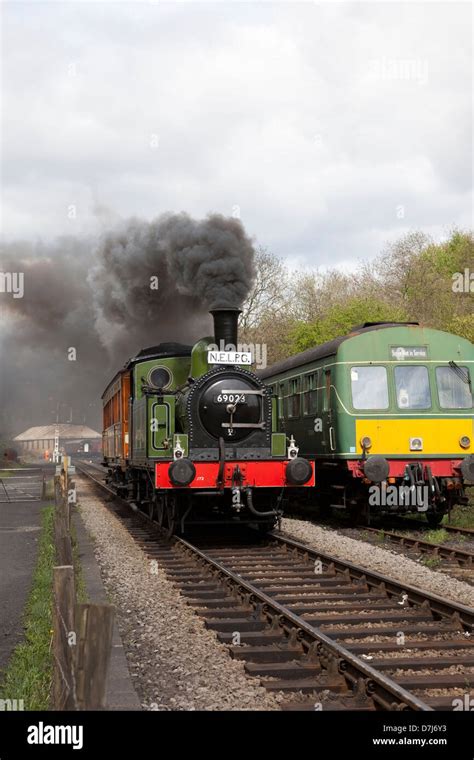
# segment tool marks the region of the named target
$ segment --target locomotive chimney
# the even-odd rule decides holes
[[[226,350],[227,345],[232,345],[234,351],[237,349],[238,330],[238,318],[241,310],[236,307],[228,308],[215,308],[210,311],[213,317],[214,323],[214,333],[215,341],[220,350]]]

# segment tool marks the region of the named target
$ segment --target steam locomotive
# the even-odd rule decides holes
[[[236,351],[239,309],[234,308],[216,308],[211,311],[214,321],[214,336],[201,339],[193,346],[167,342],[142,350],[124,366],[109,383],[103,395],[103,463],[108,469],[108,480],[119,494],[135,504],[159,524],[168,535],[185,530],[185,525],[200,522],[227,524],[248,523],[263,533],[273,527],[282,512],[284,500],[291,490],[315,486],[314,463],[301,457],[294,438],[277,431],[277,403],[269,388],[249,369],[252,359],[249,353]]]

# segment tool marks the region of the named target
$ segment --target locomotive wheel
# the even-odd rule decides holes
[[[165,523],[165,507],[164,502],[165,496],[156,496],[156,508],[155,512],[156,516],[156,520],[160,528],[163,528]]]
[[[152,495],[148,501],[148,507],[147,511],[148,513],[148,517],[152,520],[154,519],[156,512],[156,501],[154,495]]]
[[[166,519],[163,527],[166,537],[170,539],[176,531],[178,523],[178,513],[177,498],[175,494],[171,493],[165,497],[165,507]]]

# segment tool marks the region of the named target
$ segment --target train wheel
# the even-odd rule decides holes
[[[154,495],[153,495],[149,498],[148,503],[148,507],[147,511],[149,519],[153,520],[156,514],[156,501]]]
[[[351,506],[348,511],[349,518],[349,522],[352,526],[356,527],[360,525],[369,525],[370,523],[369,513],[368,506],[363,503],[359,502],[356,504]]]
[[[177,498],[175,494],[170,493],[166,497],[165,505],[166,517],[166,522],[163,527],[167,538],[171,538],[176,531],[178,524],[178,513]]]
[[[165,511],[164,496],[156,496],[156,520],[160,528],[163,528],[165,524]]]
[[[256,532],[258,539],[263,539],[267,537],[268,533],[274,529],[276,524],[275,520],[264,523],[258,523],[256,526]]]
[[[435,528],[439,526],[444,516],[444,513],[432,512],[427,512],[426,514],[426,518],[428,523],[430,527]]]

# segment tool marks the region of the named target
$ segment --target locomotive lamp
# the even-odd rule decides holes
[[[180,459],[183,457],[185,452],[181,445],[181,442],[179,436],[176,436],[176,442],[173,451],[174,458],[175,460]]]
[[[296,446],[294,436],[293,438],[293,434],[290,439],[290,442],[288,447],[287,452],[288,459],[293,459],[297,457],[299,451],[299,447]]]
[[[467,436],[462,436],[459,442],[461,447],[465,449],[467,449],[470,447],[471,443],[471,441],[469,437]]]

